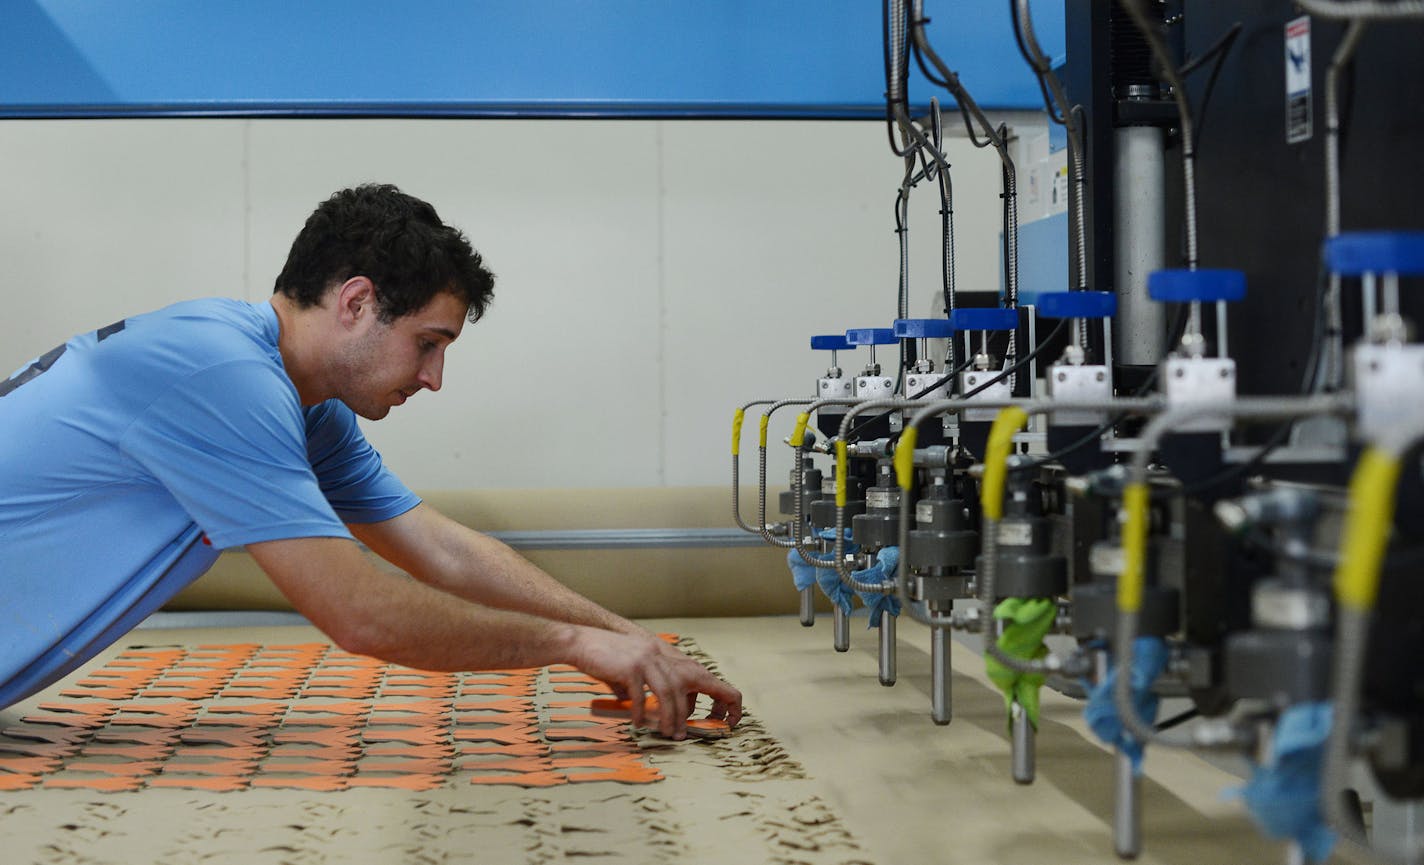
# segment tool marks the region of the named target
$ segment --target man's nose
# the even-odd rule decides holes
[[[435,353],[433,358],[423,365],[418,379],[421,384],[432,392],[437,391],[441,388],[443,377],[443,351]]]

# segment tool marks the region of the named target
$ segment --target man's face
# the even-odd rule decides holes
[[[371,319],[353,335],[337,359],[338,398],[360,416],[372,420],[384,418],[393,406],[400,405],[421,389],[439,390],[442,383],[445,350],[459,335],[465,322],[466,305],[452,294],[440,292],[422,309],[384,324],[374,314],[374,303],[369,310]]]

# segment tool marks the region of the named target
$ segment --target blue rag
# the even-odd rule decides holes
[[[1114,745],[1130,757],[1135,775],[1141,773],[1145,745],[1126,731],[1114,701],[1113,693],[1120,666],[1113,664],[1102,681],[1095,686],[1085,685],[1090,693],[1084,712],[1084,719],[1096,736],[1106,744]],[[1160,700],[1151,690],[1151,685],[1166,667],[1168,656],[1165,640],[1157,637],[1139,637],[1134,640],[1132,668],[1130,672],[1131,699],[1139,717],[1148,723],[1155,722]]]
[[[1278,719],[1267,764],[1257,766],[1251,780],[1240,790],[1231,792],[1240,795],[1263,832],[1272,838],[1296,840],[1310,861],[1321,862],[1329,856],[1336,838],[1335,832],[1326,825],[1320,809],[1321,785],[1325,745],[1332,723],[1332,706],[1325,702],[1297,704],[1284,711]]]
[[[899,551],[897,545],[881,549],[877,554],[875,563],[865,570],[853,572],[853,576],[860,582],[875,584],[894,583],[899,557]],[[898,616],[900,612],[900,602],[896,593],[857,592],[869,613],[869,621],[868,628],[875,628],[880,626],[882,615]]]
[[[829,599],[847,613],[851,611],[851,600],[854,594],[850,587],[843,585],[835,568],[819,568],[805,562],[799,552],[794,548],[788,551],[788,562],[796,589],[800,591],[818,584]],[[854,553],[859,550],[859,546],[849,541],[850,530],[846,529],[845,553]],[[826,540],[833,540],[835,536],[834,529],[827,528],[820,531],[817,536]],[[825,562],[833,561],[834,552],[824,554],[811,554],[811,558]]]

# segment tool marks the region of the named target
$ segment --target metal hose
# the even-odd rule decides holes
[[[1346,0],[1346,2],[1330,2],[1330,0],[1298,0],[1299,5],[1311,14],[1334,19],[1365,19],[1380,20],[1424,17],[1424,3],[1419,0],[1395,0],[1395,2],[1378,2],[1378,0]]]
[[[791,535],[793,545],[803,562],[814,567],[825,569],[835,568],[834,563],[820,559],[815,551],[808,550],[803,542],[804,538],[799,531],[804,519],[803,503],[805,498],[799,487],[801,475],[798,471],[793,492],[796,507],[795,520]],[[860,401],[849,399],[830,398],[817,400],[808,404],[803,414],[807,418],[824,407],[830,405],[842,405],[857,406]],[[804,439],[793,433],[793,439],[799,439],[793,442],[795,464],[799,466],[804,453]]]
[[[837,497],[833,563],[842,584],[850,586],[856,591],[871,594],[889,594],[895,590],[883,583],[864,583],[855,578],[852,572],[845,565],[844,537],[845,525],[845,509]],[[919,405],[919,401],[902,398],[880,400],[871,400],[860,403],[850,409],[843,418],[837,435],[838,447],[844,444],[844,437],[850,429],[850,422],[857,416],[866,411],[878,409],[899,409]],[[838,461],[837,483],[839,488],[843,488],[848,481],[841,472]],[[902,506],[906,495],[902,493]]]
[[[1326,238],[1337,237],[1341,229],[1340,172],[1340,125],[1338,92],[1340,75],[1351,60],[1367,27],[1361,20],[1351,21],[1333,56],[1325,77],[1325,105],[1326,123],[1325,152]],[[1322,358],[1324,374],[1317,376],[1315,390],[1338,387],[1343,378],[1343,319],[1341,307],[1341,281],[1338,274],[1331,272],[1324,300],[1328,343]]]
[[[732,510],[736,525],[743,530],[755,534],[760,534],[760,530],[747,525],[740,514],[739,477],[740,473],[739,465],[741,420],[747,409],[761,405],[768,405],[777,401],[770,399],[748,401],[740,407],[735,417],[732,456]]]
[[[777,410],[788,405],[807,405],[814,401],[809,399],[786,399],[775,402],[763,413],[761,423],[761,436],[759,444],[759,478],[758,511],[759,534],[767,543],[777,547],[788,548],[794,546],[794,541],[782,541],[772,537],[766,524],[767,478],[767,462],[766,429],[772,414]]]

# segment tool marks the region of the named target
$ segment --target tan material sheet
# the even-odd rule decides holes
[[[652,628],[679,633],[745,693],[749,720],[727,740],[674,743],[639,737],[639,757],[664,779],[642,784],[599,782],[538,787],[467,783],[474,772],[447,773],[429,789],[351,788],[327,793],[318,781],[303,789],[252,786],[233,792],[148,786],[125,793],[126,774],[113,772],[115,791],[43,786],[0,793],[0,846],[7,862],[242,863],[453,862],[542,863],[569,860],[622,862],[847,863],[1101,863],[1111,861],[1111,755],[1085,736],[1075,701],[1047,694],[1039,743],[1037,782],[1025,788],[1012,783],[1002,702],[983,677],[978,659],[956,646],[955,721],[939,728],[928,719],[928,632],[902,623],[899,684],[885,689],[876,681],[875,634],[857,627],[849,654],[831,652],[828,623],[804,630],[791,618],[656,620]],[[1147,760],[1144,863],[1151,865],[1240,865],[1280,861],[1284,846],[1261,838],[1235,805],[1219,794],[1240,781],[1187,754],[1154,750]],[[123,644],[192,650],[201,645],[302,645],[321,641],[310,628],[135,632]],[[0,725],[9,727],[38,712],[39,702],[86,700],[59,696],[119,654],[117,649],[45,694],[0,712]],[[240,704],[253,716],[286,699],[217,697],[188,700],[197,705]],[[0,754],[0,778],[47,770],[22,753]],[[556,700],[553,684],[585,686],[572,671],[544,672],[542,700]],[[333,720],[332,772],[342,778],[341,712],[312,714]],[[203,714],[176,712],[176,722],[154,712],[158,742],[165,722],[192,731]],[[484,743],[493,759],[520,759],[526,744]],[[326,697],[286,703],[337,706],[366,698]],[[364,742],[367,749],[420,748],[419,742]],[[133,754],[133,775],[147,773],[143,754]],[[408,688],[444,686],[412,675]],[[245,741],[210,742],[213,748],[242,749]],[[476,696],[493,701],[511,697],[494,693]],[[389,698],[418,702],[430,694]],[[183,704],[181,697],[148,701]],[[242,758],[207,756],[196,762]]]

